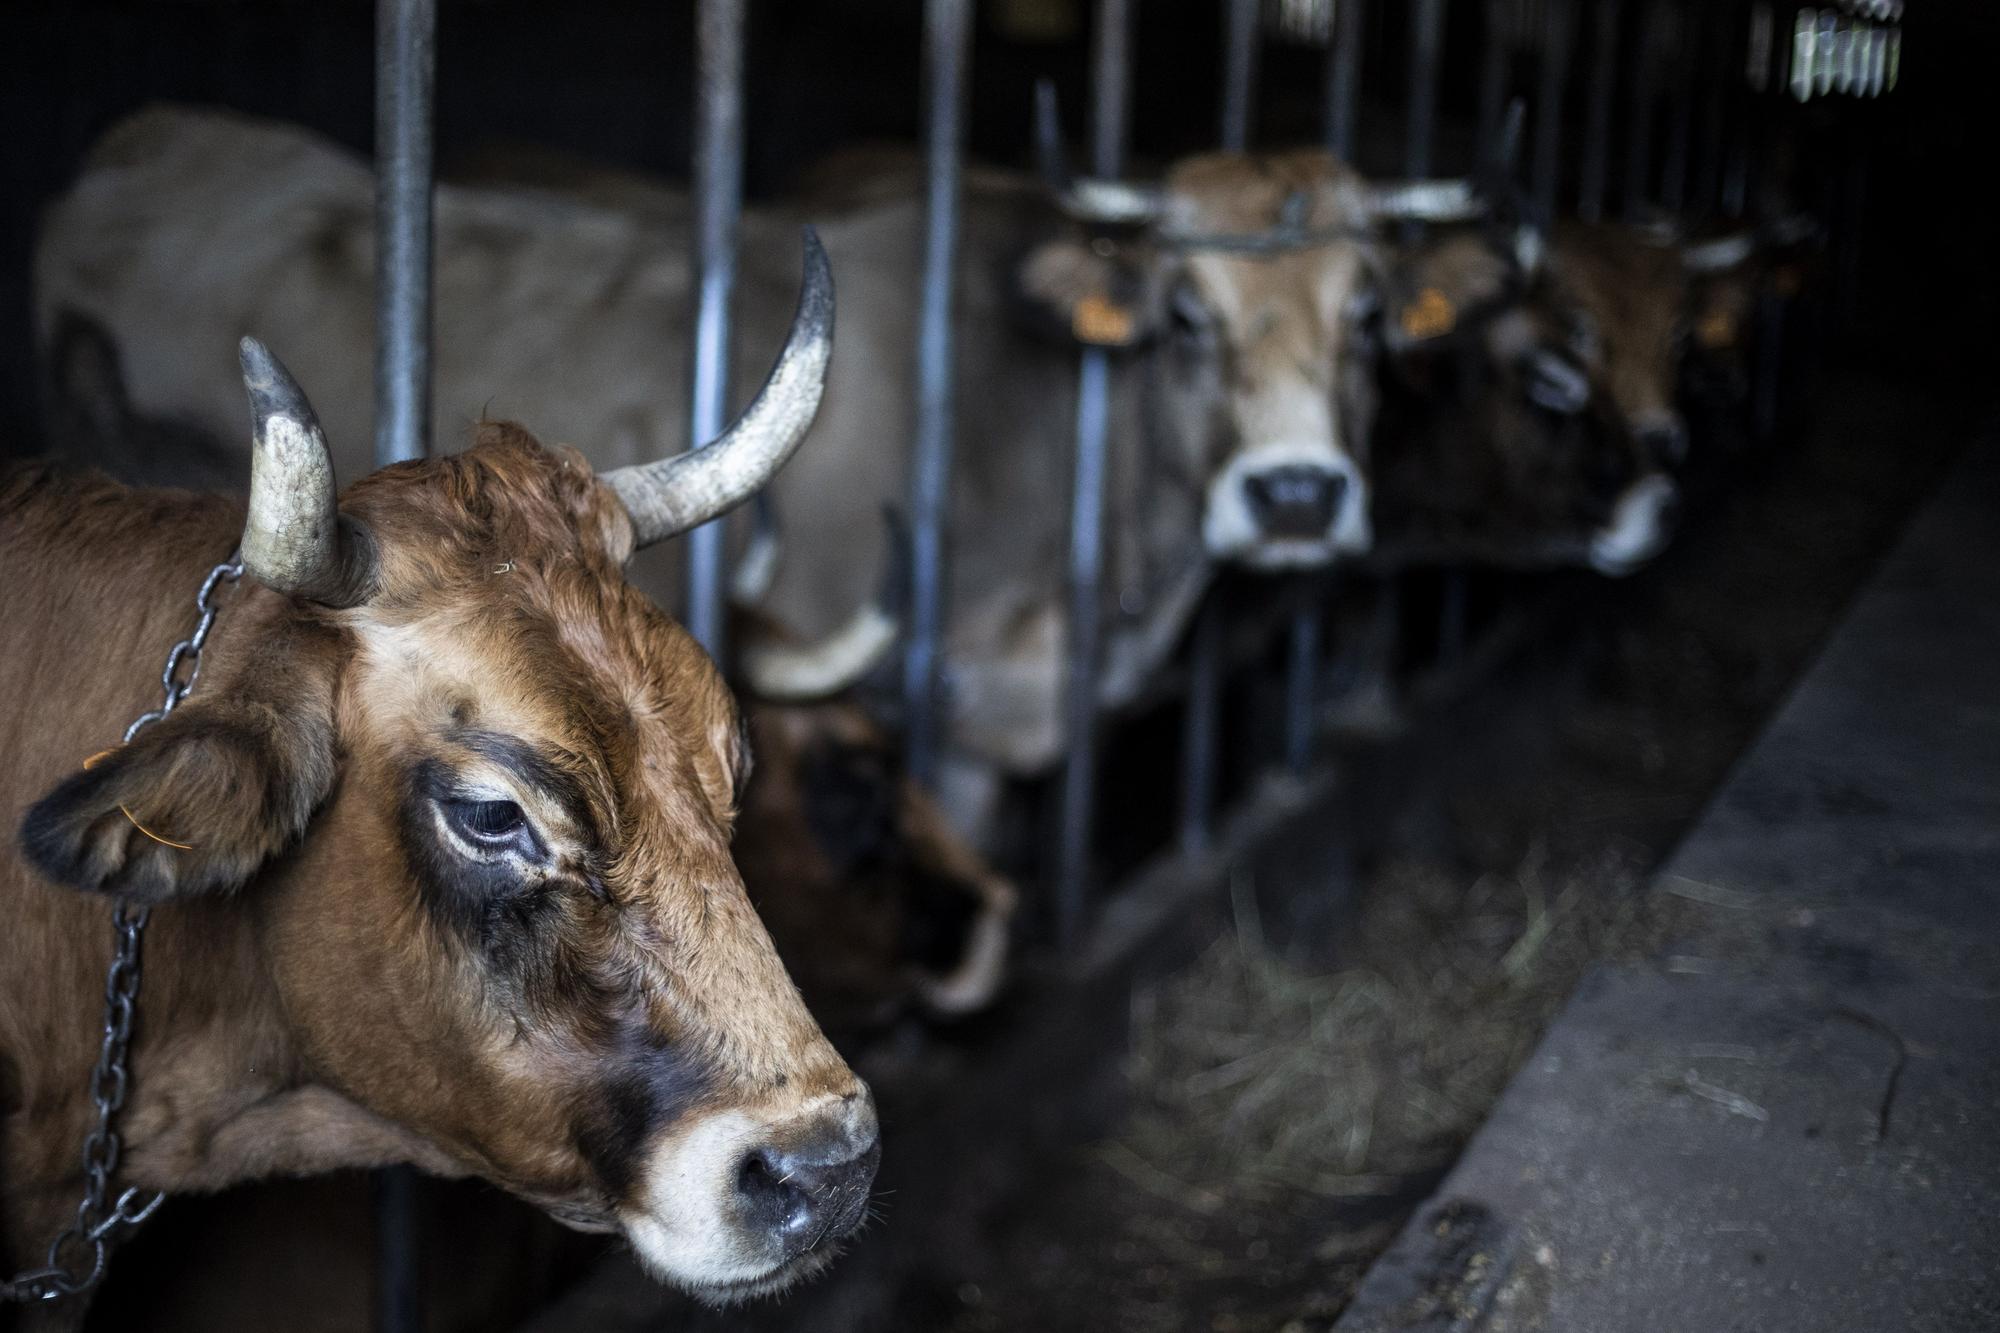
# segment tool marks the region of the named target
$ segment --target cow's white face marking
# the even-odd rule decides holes
[[[1667,516],[1677,498],[1677,486],[1666,477],[1656,474],[1640,479],[1619,498],[1609,522],[1592,537],[1589,556],[1592,568],[1611,577],[1629,574],[1662,550],[1671,534]]]
[[[822,1268],[837,1251],[830,1245],[787,1258],[778,1239],[765,1230],[743,1226],[737,1215],[742,1164],[757,1147],[805,1130],[817,1132],[833,1120],[850,1143],[873,1141],[878,1130],[873,1102],[868,1096],[846,1099],[829,1095],[780,1120],[739,1109],[704,1115],[675,1127],[655,1142],[647,1156],[633,1202],[620,1210],[619,1222],[642,1264],[652,1275],[713,1303],[726,1304],[775,1292]]]

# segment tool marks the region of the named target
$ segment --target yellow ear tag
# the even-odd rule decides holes
[[[1077,302],[1072,313],[1072,333],[1082,343],[1101,346],[1123,346],[1132,342],[1134,318],[1129,308],[1115,303],[1101,294],[1094,293]]]
[[[1416,300],[1403,308],[1398,319],[1403,333],[1413,340],[1425,340],[1445,335],[1455,327],[1456,319],[1455,305],[1436,287],[1426,287],[1420,291]]]
[[[1696,339],[1700,346],[1708,350],[1719,350],[1735,346],[1737,341],[1737,322],[1733,315],[1726,311],[1713,311],[1700,320],[1696,329]]]

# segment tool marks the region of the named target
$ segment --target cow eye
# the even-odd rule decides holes
[[[475,846],[532,851],[535,843],[523,812],[515,802],[506,800],[443,800],[440,807],[454,831]]]
[[[1589,401],[1590,387],[1587,375],[1581,368],[1560,355],[1545,349],[1530,354],[1526,370],[1526,392],[1531,401],[1543,409],[1563,415],[1575,415],[1583,411]]]
[[[1213,330],[1213,317],[1206,304],[1190,285],[1182,283],[1174,287],[1169,302],[1169,311],[1172,330],[1177,337],[1190,341],[1205,341]]]

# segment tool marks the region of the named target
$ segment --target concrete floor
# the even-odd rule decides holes
[[[1696,904],[1699,926],[1648,966],[1600,968],[1580,988],[1451,1173],[1370,1273],[1336,1328],[1351,1333],[1391,1329],[1718,1333],[1722,1331],[2000,1329],[2000,834],[2000,439],[1989,434],[1962,458],[1652,888]]]

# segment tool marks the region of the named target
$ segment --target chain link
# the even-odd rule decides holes
[[[86,1184],[72,1223],[49,1244],[43,1266],[0,1280],[0,1302],[39,1302],[82,1293],[102,1280],[110,1244],[117,1233],[146,1221],[165,1199],[164,1193],[127,1188],[107,1206],[105,1201],[120,1158],[122,1144],[113,1123],[130,1089],[129,1048],[141,980],[141,942],[150,911],[120,902],[113,908],[114,953],[105,978],[103,1036],[87,1089],[96,1111],[95,1127],[85,1139],[81,1156]],[[239,557],[235,556],[210,570],[197,595],[198,622],[192,634],[172,647],[160,678],[163,694],[161,705],[135,718],[123,735],[128,744],[141,729],[170,715],[192,689],[200,673],[201,654],[217,616],[216,591],[220,583],[234,583],[244,571]]]

